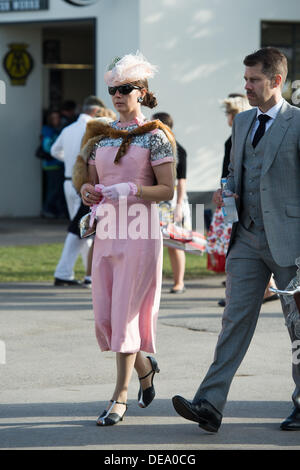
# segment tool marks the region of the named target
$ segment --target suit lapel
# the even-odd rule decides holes
[[[270,167],[276,155],[282,141],[285,135],[290,124],[289,121],[292,117],[292,109],[290,105],[285,101],[284,102],[275,120],[270,129],[266,144],[263,161],[262,170],[262,176],[266,173]]]

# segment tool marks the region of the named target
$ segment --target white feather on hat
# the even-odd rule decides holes
[[[108,86],[114,86],[118,84],[127,83],[133,82],[145,79],[152,78],[157,71],[157,67],[149,63],[141,53],[138,50],[135,55],[133,54],[128,54],[120,58],[115,58],[112,63],[107,72],[105,73],[104,78],[105,81]]]

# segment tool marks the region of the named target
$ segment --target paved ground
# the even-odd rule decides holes
[[[179,297],[168,293],[170,282],[164,282],[159,322],[158,320],[157,357],[162,372],[155,377],[157,397],[148,409],[142,410],[137,405],[138,382],[135,375],[132,379],[129,397],[130,406],[123,423],[111,428],[97,428],[94,420],[104,408],[114,387],[114,353],[100,353],[95,340],[90,290],[55,288],[49,284],[0,284],[0,340],[6,343],[6,365],[0,365],[1,384],[0,399],[0,449],[69,449],[142,450],[267,449],[300,449],[300,433],[281,432],[278,425],[290,413],[292,389],[290,344],[278,301],[263,305],[257,330],[249,351],[232,384],[222,426],[216,435],[205,433],[195,424],[180,418],[172,408],[171,398],[175,393],[191,399],[211,361],[221,322],[222,309],[217,306],[217,300],[223,295],[222,276],[187,283],[188,290]],[[63,222],[55,235],[59,241],[65,237]]]
[[[52,219],[24,218],[16,218],[6,219],[0,218],[0,246],[19,245],[28,245],[46,243],[56,243],[63,242],[66,235],[66,229],[68,225],[68,221],[65,219],[60,220]]]

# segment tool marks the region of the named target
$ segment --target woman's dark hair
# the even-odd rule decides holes
[[[153,93],[149,91],[148,81],[146,79],[144,80],[140,80],[133,83],[135,85],[146,89],[146,93],[141,104],[144,106],[151,108],[151,109],[157,106],[158,103],[156,98],[154,94]]]
[[[171,116],[168,113],[164,112],[159,112],[152,115],[153,120],[159,119],[163,124],[165,124],[170,128],[172,129],[173,125],[173,120]]]
[[[282,77],[282,85],[285,82],[287,75],[288,70],[287,59],[285,55],[278,49],[273,47],[266,47],[258,50],[252,54],[246,56],[243,62],[245,66],[254,66],[258,64],[262,64],[262,71],[270,80],[274,79],[276,75],[280,74]]]

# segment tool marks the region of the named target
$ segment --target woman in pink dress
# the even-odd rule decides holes
[[[113,425],[122,420],[127,408],[127,397],[129,383],[134,367],[139,377],[138,405],[144,408],[151,403],[155,395],[153,380],[155,373],[160,371],[154,356],[144,356],[142,352],[155,353],[156,326],[160,300],[162,271],[162,243],[156,202],[172,199],[174,183],[174,154],[175,142],[171,134],[157,121],[147,121],[141,111],[141,106],[156,107],[156,97],[149,91],[147,79],[154,75],[155,69],[140,53],[116,59],[104,77],[114,106],[119,115],[119,120],[106,124],[105,135],[101,131],[101,139],[93,138],[94,145],[88,163],[89,183],[82,185],[81,194],[84,204],[91,206],[100,202],[97,211],[97,226],[93,257],[92,280],[93,305],[97,340],[102,351],[116,351],[117,379],[115,389],[108,406],[98,419],[97,424],[101,426]]]

